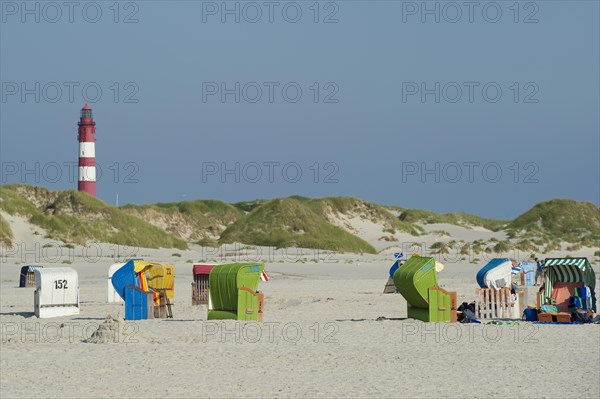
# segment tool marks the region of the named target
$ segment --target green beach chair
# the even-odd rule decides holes
[[[431,257],[423,257],[414,255],[395,272],[393,277],[394,283],[398,291],[406,300],[408,304],[408,317],[428,322],[445,322],[456,321],[456,293],[447,291],[438,287],[437,276],[437,272],[435,268],[435,259]]]
[[[264,269],[264,264],[242,264],[238,263],[215,266],[211,269],[209,276],[209,293],[211,301],[211,307],[208,311],[208,320],[233,319],[237,320],[260,321],[262,320],[263,295],[256,292],[260,276]]]

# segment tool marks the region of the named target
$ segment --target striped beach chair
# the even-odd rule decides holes
[[[596,281],[595,274],[587,258],[547,258],[544,265],[545,283],[544,290],[540,298],[540,304],[553,304],[556,300],[558,293],[555,287],[567,289],[571,288],[580,288],[575,286],[581,283],[589,288],[591,295],[589,302],[592,311],[596,313],[596,299],[594,295],[594,290]]]

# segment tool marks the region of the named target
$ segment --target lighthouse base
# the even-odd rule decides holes
[[[88,194],[93,197],[96,197],[96,182],[88,181],[79,181],[78,184],[78,191],[87,193]]]

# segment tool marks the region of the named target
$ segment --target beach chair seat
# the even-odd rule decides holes
[[[236,320],[238,317],[238,313],[237,309],[233,311],[227,310],[211,310],[209,314],[209,320],[216,320],[231,319]]]
[[[566,313],[560,312],[562,313],[559,313],[554,316],[556,322],[571,322],[571,315],[570,313]]]
[[[538,321],[541,322],[546,322],[550,323],[555,322],[564,322],[566,323],[571,322],[572,318],[570,313],[562,312],[547,312],[543,313],[539,313],[538,316]]]
[[[553,318],[551,313],[539,313],[538,316],[538,321],[541,322],[545,323],[546,322],[553,322]]]

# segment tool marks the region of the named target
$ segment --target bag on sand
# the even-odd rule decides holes
[[[538,313],[537,309],[527,307],[529,308],[524,309],[522,320],[527,321],[537,321],[538,319]]]
[[[464,309],[463,312],[464,317],[461,323],[479,323],[481,322],[477,320],[476,317],[475,313],[473,312],[469,309]]]
[[[577,322],[588,323],[591,321],[591,320],[587,312],[583,310],[579,309],[573,313],[572,314],[573,321]]]

